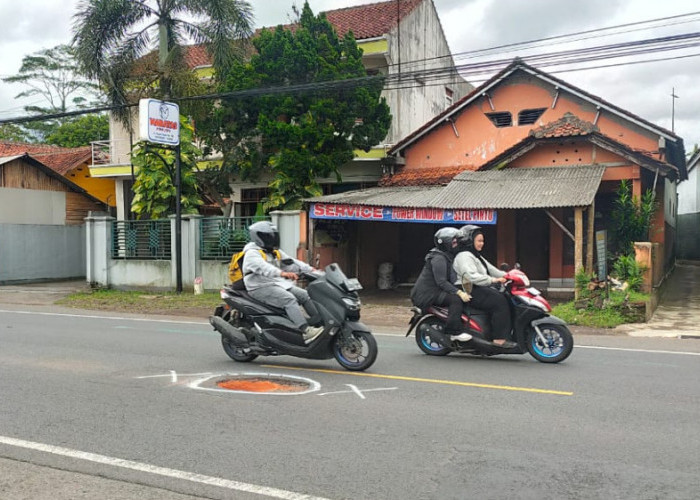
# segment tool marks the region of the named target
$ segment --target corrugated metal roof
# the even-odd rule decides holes
[[[482,171],[465,171],[455,177],[431,202],[429,206],[436,208],[467,209],[516,209],[584,206],[590,205],[599,186],[605,167],[601,165],[586,165],[582,166],[526,168],[516,168]]]
[[[397,186],[393,187],[377,187],[305,199],[308,202],[334,203],[341,204],[358,205],[404,207],[417,208],[429,206],[430,201],[446,186]]]
[[[599,186],[605,167],[601,165],[581,165],[583,166],[516,168],[482,171],[465,171],[456,176],[447,186],[409,186],[377,187],[306,199],[309,202],[395,207],[456,209],[518,209],[584,206],[590,205]]]

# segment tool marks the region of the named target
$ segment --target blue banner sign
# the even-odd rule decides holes
[[[463,224],[497,224],[497,211],[488,209],[470,210],[449,210],[429,208],[410,208],[388,207],[326,203],[311,203],[310,217],[317,219],[354,220],[365,221],[405,222],[428,223]]]

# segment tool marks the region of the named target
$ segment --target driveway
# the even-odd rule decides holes
[[[644,324],[630,324],[618,326],[615,330],[634,336],[652,336],[686,338],[700,338],[700,261],[678,261],[674,270],[664,287],[658,307],[650,321]]]

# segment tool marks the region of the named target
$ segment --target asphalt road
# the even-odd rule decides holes
[[[380,353],[376,364],[365,374],[348,373],[333,361],[306,361],[288,357],[262,358],[247,364],[234,363],[222,351],[218,338],[205,323],[94,314],[28,313],[25,307],[2,306],[0,320],[0,499],[62,499],[315,498],[341,499],[558,498],[696,498],[700,489],[700,340],[581,336],[571,357],[560,365],[543,365],[528,356],[483,359],[469,356],[428,357],[420,352],[412,339],[378,333]],[[310,384],[306,394],[244,394],[216,389],[212,382],[244,373],[268,374]]]

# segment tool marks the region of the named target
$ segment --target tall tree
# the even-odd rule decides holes
[[[252,41],[256,50],[248,63],[234,64],[221,78],[221,92],[255,89],[259,96],[242,99],[225,99],[213,111],[212,119],[202,124],[198,131],[212,148],[222,152],[224,160],[221,169],[208,171],[207,185],[213,190],[224,188],[232,178],[255,179],[265,172],[272,173],[271,193],[266,202],[266,209],[299,207],[302,198],[321,194],[318,179],[332,175],[340,179],[339,167],[353,159],[355,149],[369,150],[386,136],[391,120],[389,108],[381,94],[383,83],[381,79],[361,79],[368,76],[362,62],[362,54],[351,32],[341,40],[323,14],[315,16],[306,1],[293,31],[280,26],[273,30],[264,30]],[[268,87],[293,86],[307,83],[311,89],[303,92],[265,93],[259,90]]]
[[[83,72],[88,77],[98,79],[105,89],[112,105],[123,106],[145,96],[168,99],[174,97],[175,81],[182,81],[181,75],[188,72],[184,62],[184,45],[191,43],[204,45],[212,58],[215,69],[227,68],[242,52],[243,43],[251,34],[252,12],[249,2],[242,0],[82,0],[74,17],[74,43]],[[122,109],[115,113],[125,125],[130,126],[128,110]]]
[[[69,108],[83,108],[94,103],[98,96],[96,83],[79,76],[78,65],[73,48],[66,45],[59,45],[52,48],[39,51],[24,57],[18,74],[2,79],[7,83],[21,84],[26,88],[14,97],[18,99],[41,97],[41,104],[28,105],[23,108],[29,113],[41,115],[66,112]],[[52,133],[63,121],[58,119],[39,122],[33,122],[24,126],[39,142]]]
[[[108,117],[103,114],[88,114],[70,120],[61,125],[46,138],[47,143],[70,148],[90,145],[91,142],[105,140],[109,138],[109,124]]]

